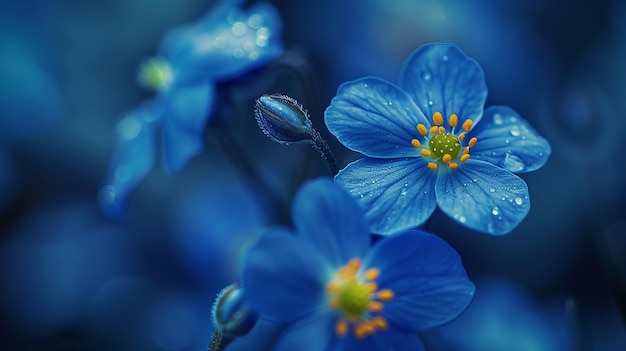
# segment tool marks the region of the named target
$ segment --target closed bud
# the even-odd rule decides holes
[[[299,103],[294,99],[288,96],[280,94],[273,94],[271,95],[264,95],[257,99],[255,105],[255,116],[259,126],[268,137],[273,140],[280,143],[286,144],[302,142],[312,142],[313,134],[312,124],[307,113]]]
[[[243,290],[239,288],[236,282],[223,289],[218,295],[214,304],[212,313],[214,325],[221,333],[223,337],[235,337],[244,335],[250,331],[256,323],[257,315],[249,309],[244,296]]]

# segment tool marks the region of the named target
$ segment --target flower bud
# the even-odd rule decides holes
[[[218,295],[213,306],[212,314],[215,327],[226,337],[234,337],[244,335],[252,329],[257,320],[257,315],[252,311],[248,307],[245,299],[243,290],[239,288],[236,282],[223,289]]]
[[[294,99],[288,96],[280,94],[274,94],[272,95],[264,95],[257,99],[255,105],[255,116],[259,126],[268,137],[277,142],[285,144],[303,142],[312,142],[312,124],[307,113],[299,103]]]

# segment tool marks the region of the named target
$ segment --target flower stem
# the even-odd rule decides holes
[[[327,163],[329,168],[334,176],[338,173],[338,168],[335,160],[331,152],[327,142],[322,137],[319,132],[313,129],[312,136],[313,148],[317,150]]]
[[[221,339],[221,332],[218,330],[220,329],[216,329],[214,333],[213,337],[209,346],[209,351],[216,351],[220,350]]]

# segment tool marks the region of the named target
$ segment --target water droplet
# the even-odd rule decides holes
[[[499,213],[499,211],[498,207],[494,207],[491,212],[494,216],[497,216]]]
[[[243,57],[244,55],[244,50],[240,48],[235,48],[233,51],[233,57],[238,59]]]
[[[515,203],[518,205],[522,205],[523,201],[522,198],[518,197],[515,198]]]
[[[501,125],[503,123],[503,119],[501,115],[499,113],[495,113],[493,116],[493,122],[497,125]]]
[[[467,219],[465,218],[467,217],[461,216],[460,215],[459,220],[461,223],[466,223]]]
[[[524,170],[525,169],[525,165],[522,161],[518,156],[507,153],[502,163],[505,168],[512,172],[519,172]]]
[[[448,61],[449,59],[450,58],[446,55],[445,55],[442,57],[443,61]]]
[[[421,76],[423,77],[421,78],[427,81],[431,79],[432,77],[432,76],[429,72],[425,71],[423,71]]]
[[[510,133],[511,135],[516,137],[520,135],[521,134],[520,130],[518,126],[513,126],[510,131]]]
[[[238,22],[234,23],[231,29],[232,33],[237,36],[243,36],[246,32],[247,28],[245,24],[242,22]]]
[[[489,188],[489,192],[492,193],[494,193],[496,191],[495,188]]]
[[[428,103],[431,107],[433,105],[433,101],[431,100],[432,101],[428,101]]]
[[[257,28],[260,27],[263,23],[263,16],[260,15],[255,13],[250,16],[248,20],[248,24],[253,28]]]

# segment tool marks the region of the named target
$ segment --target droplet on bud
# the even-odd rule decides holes
[[[166,60],[160,57],[153,57],[142,63],[139,68],[137,74],[137,80],[139,85],[149,90],[157,92],[162,91],[168,88],[174,79],[174,74],[171,66]]]
[[[255,116],[259,126],[266,135],[271,139],[277,142],[285,144],[304,142],[312,142],[313,134],[312,124],[307,113],[299,103],[294,99],[288,96],[280,94],[273,94],[271,95],[264,95],[257,99],[255,105]]]
[[[222,335],[226,337],[235,337],[244,335],[252,329],[257,320],[257,315],[249,309],[245,299],[243,290],[239,288],[236,282],[223,289],[218,295],[213,306],[212,314],[213,318],[213,322],[216,328],[221,331]]]

